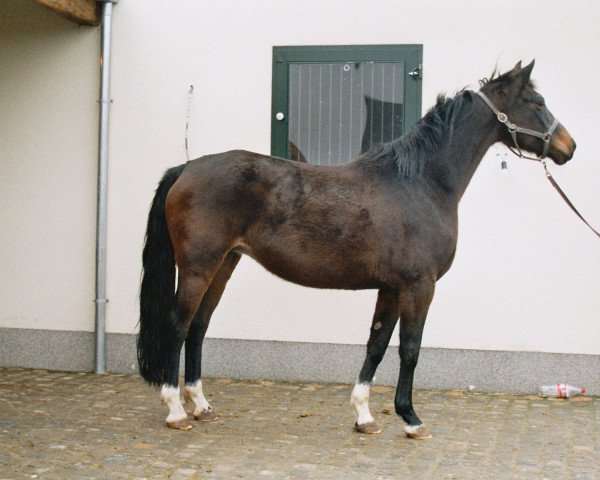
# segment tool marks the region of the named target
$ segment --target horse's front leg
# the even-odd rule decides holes
[[[414,371],[417,364],[420,350],[423,330],[429,306],[433,297],[435,283],[431,281],[423,281],[404,292],[401,297],[400,336],[400,370],[398,384],[395,399],[395,411],[406,422],[405,431],[410,438],[429,438],[430,436],[425,429],[423,423],[414,411],[412,400],[412,395]]]
[[[376,370],[384,355],[388,345],[399,315],[399,293],[394,290],[380,290],[378,296],[375,312],[371,328],[370,336],[367,346],[367,354],[357,382],[354,387],[351,398],[351,404],[356,414],[355,430],[361,433],[378,433],[382,431],[370,413],[368,402],[370,389]]]

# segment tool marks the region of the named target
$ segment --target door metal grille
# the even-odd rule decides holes
[[[289,67],[289,141],[308,162],[327,165],[345,163],[376,144],[390,141],[402,134],[405,62],[360,62],[353,63],[337,62],[333,63],[291,63]]]

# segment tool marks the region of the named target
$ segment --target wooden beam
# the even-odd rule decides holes
[[[101,20],[100,5],[94,0],[34,0],[39,4],[61,15],[69,20],[79,24],[88,25],[99,25]]]

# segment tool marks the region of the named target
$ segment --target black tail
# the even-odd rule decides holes
[[[186,165],[180,165],[167,171],[159,184],[150,209],[143,253],[143,271],[140,295],[140,327],[137,339],[137,354],[140,374],[149,384],[158,385],[165,383],[167,359],[172,355],[172,349],[176,346],[177,328],[175,285],[175,265],[173,248],[167,228],[165,206],[167,194],[182,172]]]

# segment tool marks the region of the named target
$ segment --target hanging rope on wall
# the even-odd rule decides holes
[[[190,85],[188,94],[187,99],[186,118],[185,133],[185,139],[184,143],[185,147],[186,158],[188,162],[190,161],[188,145],[188,134],[190,117],[191,107],[191,100],[194,87],[193,85]]]

